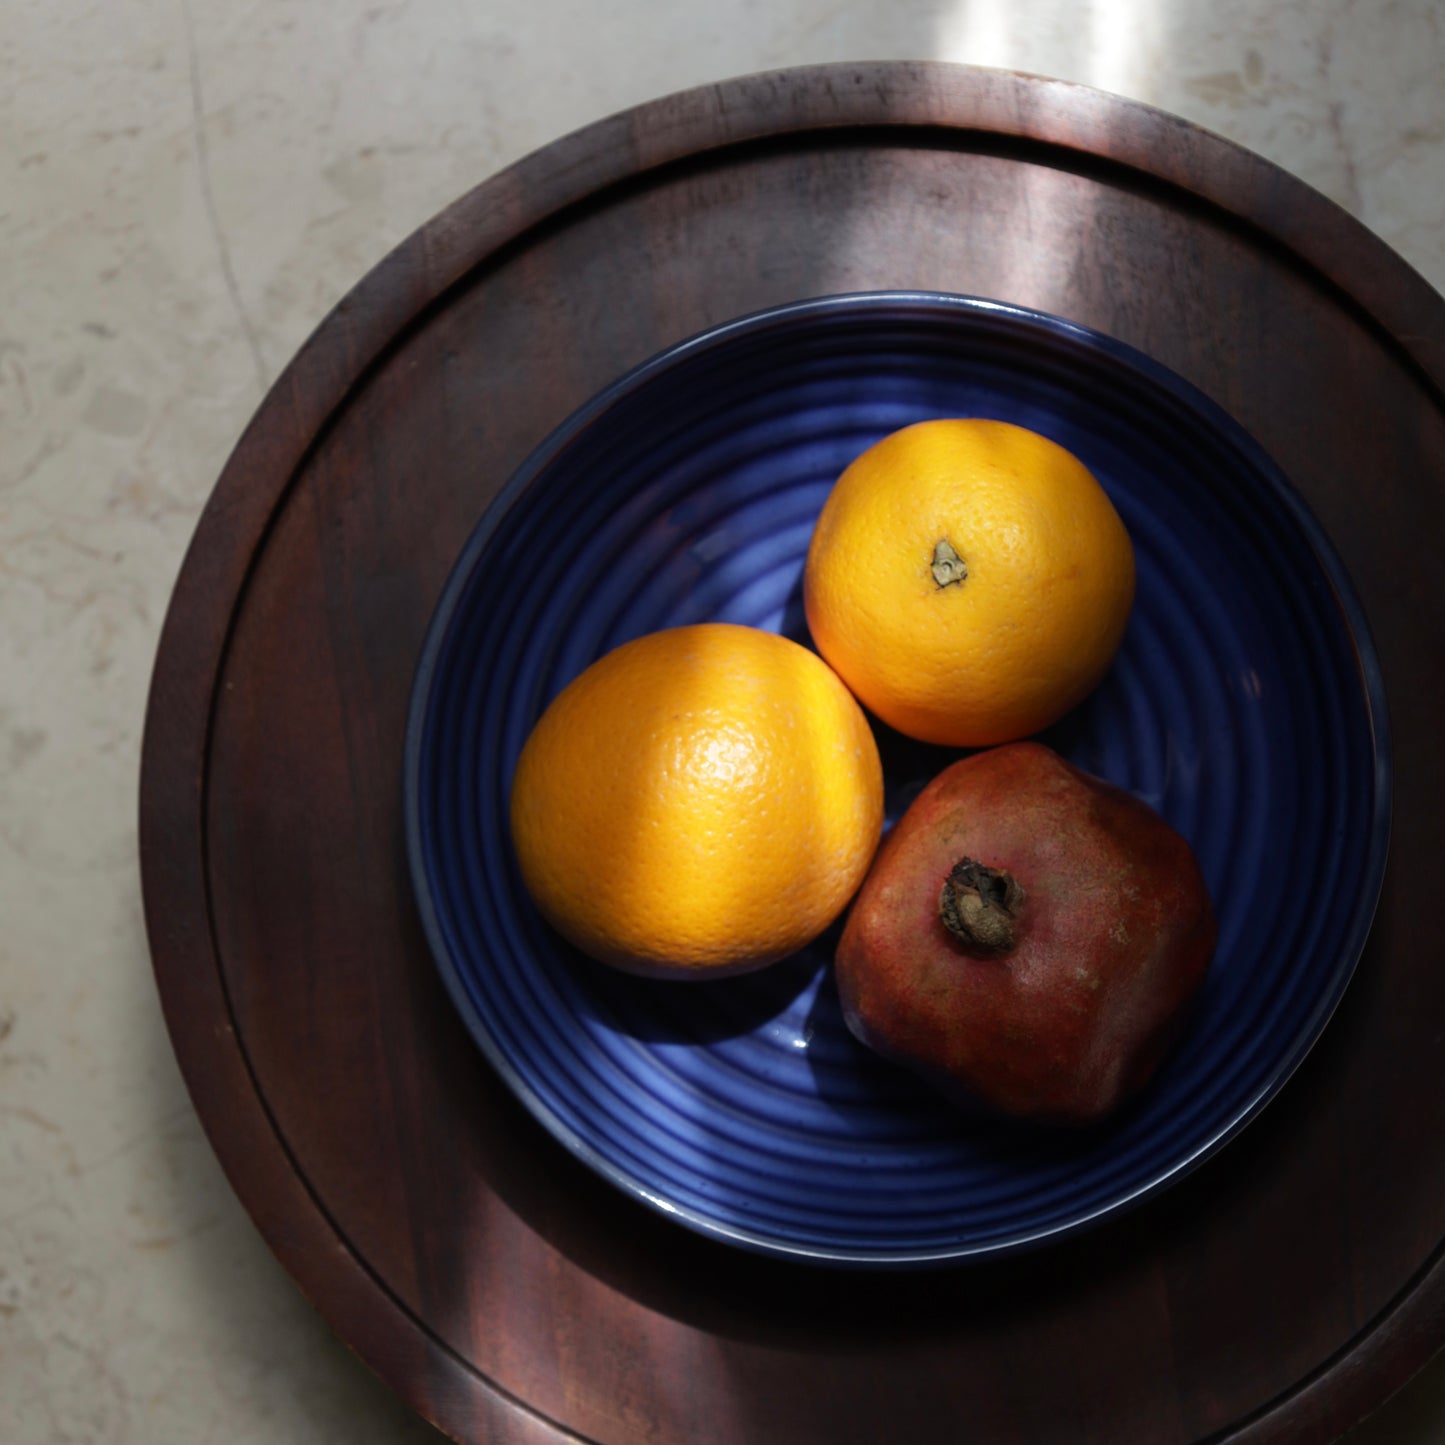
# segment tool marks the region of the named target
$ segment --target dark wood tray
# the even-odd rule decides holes
[[[570,136],[477,188],[412,237],[359,285],[303,348],[244,435],[200,521],[163,631],[145,735],[141,815],[144,892],[157,978],[178,1059],[221,1162],[271,1247],[341,1337],[422,1414],[467,1441],[842,1442],[965,1438],[1001,1442],[1309,1441],[1334,1437],[1407,1379],[1445,1339],[1445,969],[1434,907],[1445,850],[1442,503],[1445,498],[1445,301],[1334,205],[1261,160],[1164,114],[1067,84],[936,65],[865,65],[764,75],[665,99]],[[897,287],[987,295],[1065,315],[1132,343],[1203,388],[1254,433],[1301,488],[1333,536],[1366,604],[1389,686],[1397,791],[1391,862],[1375,931],[1343,1007],[1284,1094],[1219,1157],[1155,1203],[1072,1243],[981,1268],[865,1278],[774,1263],[693,1238],[596,1180],[525,1116],[481,1060],[444,997],[414,916],[401,848],[399,775],[405,710],[418,646],[450,561],[508,472],[575,406],[631,364],[707,324],[801,296]]]

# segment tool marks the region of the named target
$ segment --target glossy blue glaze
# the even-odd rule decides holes
[[[1279,1089],[1323,1029],[1359,958],[1383,876],[1389,818],[1389,757],[1379,667],[1345,571],[1316,521],[1262,450],[1209,399],[1140,353],[1060,319],[977,299],[908,293],[817,299],[740,320],[684,343],[625,377],[578,412],[520,469],[471,537],[444,592],[417,672],[405,761],[407,844],[420,911],[442,976],[467,1025],[498,1072],[545,1127],[604,1177],[691,1228],[756,1250],[820,1262],[894,1267],[997,1253],[1072,1232],[1167,1185],[1230,1139]],[[1118,660],[1097,692],[1044,739],[1157,807],[1194,844],[1221,916],[1220,948],[1187,1033],[1142,1101],[1106,1126],[1071,1134],[967,1119],[867,1052],[845,1031],[829,971],[836,930],[796,957],[753,977],[696,984],[633,979],[598,967],[558,940],[530,906],[509,848],[509,783],[523,740],[550,698],[602,652],[646,631],[710,618],[748,623],[808,642],[799,586],[812,523],[836,475],[866,446],[900,425],[937,415],[986,415],[1034,427],[1077,453],[1109,492],[1135,540],[1139,577],[1136,607]],[[954,754],[879,729],[892,819]]]

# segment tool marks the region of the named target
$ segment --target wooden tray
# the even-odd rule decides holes
[[[244,435],[199,523],[163,632],[147,720],[141,800],[143,886],[159,988],[179,1060],[220,1160],[272,1249],[344,1340],[422,1414],[467,1442],[855,1442],[912,1439],[1101,1442],[1328,1440],[1405,1382],[1445,1338],[1444,966],[1433,902],[1445,853],[1442,501],[1445,497],[1445,303],[1361,225],[1269,164],[1166,115],[1066,84],[938,65],[862,65],[765,75],[668,98],[571,135],[478,188],[422,229],[363,281],[303,348]],[[1253,432],[1305,494],[1338,544],[1366,605],[1389,686],[1397,784],[1391,863],[1373,937],[1343,1006],[1285,1093],[1219,1157],[1155,1203],[1073,1243],[982,1267],[878,1278],[781,1265],[696,1238],[636,1205],[584,1170],[523,1113],[489,1071],[445,999],[413,914],[400,841],[400,763],[406,703],[419,644],[448,566],[510,470],[575,406],[631,364],[705,325],[796,297],[890,287],[937,289],[999,298],[1071,317],[1142,349],[1201,387]]]

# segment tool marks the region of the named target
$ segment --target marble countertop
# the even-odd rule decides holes
[[[170,589],[199,512],[228,452],[268,386],[323,315],[376,260],[441,207],[509,162],[591,120],[677,89],[763,69],[830,60],[938,58],[1059,76],[1155,104],[1256,150],[1339,202],[1445,291],[1445,6],[1438,0],[898,0],[886,7],[817,0],[730,0],[704,7],[659,0],[335,1],[305,6],[282,0],[9,0],[0,27],[0,1418],[8,1445],[418,1441],[440,1439],[354,1361],[274,1262],[218,1171],[181,1082],[160,1017],[143,930],[136,860],[137,762],[149,672]],[[1445,1439],[1445,1361],[1438,1361],[1351,1436],[1354,1445],[1420,1445]]]

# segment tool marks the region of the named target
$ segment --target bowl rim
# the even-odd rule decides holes
[[[1145,1202],[1189,1174],[1233,1140],[1280,1093],[1322,1036],[1358,967],[1383,892],[1393,811],[1393,756],[1382,666],[1361,600],[1335,544],[1307,501],[1261,444],[1236,419],[1199,387],[1129,343],[1055,313],[989,297],[917,288],[830,293],[761,308],[698,330],[633,365],[578,406],[529,452],[485,507],[449,570],[426,630],[410,689],[402,761],[404,841],[413,896],[434,964],[474,1043],[528,1113],[578,1160],[642,1205],[702,1235],[760,1254],[808,1264],[876,1269],[953,1265],[994,1259],[1064,1239]],[[996,1239],[932,1249],[856,1250],[809,1246],[729,1224],[663,1197],[621,1168],[557,1116],[507,1057],[472,1003],[445,934],[427,866],[420,786],[433,687],[459,607],[486,548],[511,511],[552,463],[598,419],[683,362],[778,328],[881,316],[897,321],[901,311],[918,320],[983,320],[1002,328],[1017,327],[1102,354],[1192,411],[1250,461],[1286,510],[1329,586],[1354,652],[1372,748],[1370,825],[1354,907],[1313,1005],[1294,1032],[1292,1043],[1256,1090],[1190,1152],[1150,1172],[1135,1188],[1061,1220]]]

